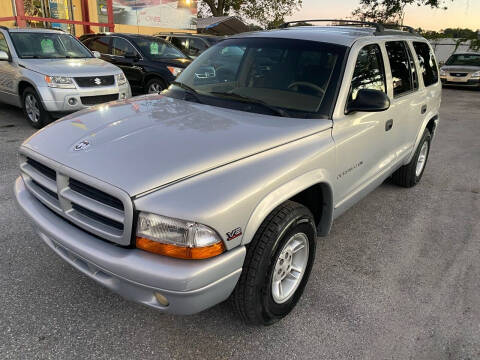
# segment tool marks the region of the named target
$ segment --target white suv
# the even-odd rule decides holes
[[[439,115],[441,85],[433,52],[425,39],[411,32],[389,31],[376,24],[374,28],[305,26],[236,35],[209,48],[181,73],[175,82],[163,93],[130,99],[101,110],[84,110],[47,127],[24,142],[20,149],[21,178],[16,181],[15,191],[18,202],[35,224],[42,240],[67,262],[94,280],[127,298],[169,313],[190,314],[203,310],[229,298],[245,322],[271,324],[288,314],[298,301],[307,282],[316,253],[317,236],[327,236],[334,219],[390,176],[401,186],[412,187],[422,178]]]

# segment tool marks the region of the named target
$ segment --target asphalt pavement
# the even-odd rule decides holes
[[[34,132],[18,109],[0,104],[0,359],[287,359],[480,359],[480,92],[454,89],[444,90],[440,124],[423,179],[414,189],[403,189],[387,182],[335,221],[330,236],[319,239],[315,263],[309,283],[296,309],[284,320],[270,327],[254,327],[242,325],[226,302],[192,317],[171,316],[127,301],[96,284],[59,258],[35,235],[28,220],[16,206],[13,193],[13,182],[18,175],[16,150],[23,140]]]

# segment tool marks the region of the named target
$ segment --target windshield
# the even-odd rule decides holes
[[[240,109],[245,111],[262,112],[265,108],[285,110],[292,117],[318,117],[330,114],[346,47],[311,41],[270,38],[245,38],[225,40],[210,48],[201,55],[179,75],[176,81],[196,92],[197,97],[207,104],[212,98],[224,100],[222,106],[215,100],[215,105],[226,107],[239,108],[228,104],[240,102],[258,105]],[[179,87],[179,83],[173,87]]]
[[[173,59],[186,58],[188,57],[178,49],[166,41],[158,38],[149,37],[147,38],[135,38],[134,40],[137,45],[145,56],[151,59]]]
[[[79,41],[69,34],[51,33],[21,32],[11,32],[10,34],[17,53],[20,58],[37,58],[46,59],[69,58],[93,58],[92,54]]]
[[[456,65],[475,66],[479,66],[480,68],[480,55],[474,54],[457,54],[453,55],[447,60],[446,65]]]

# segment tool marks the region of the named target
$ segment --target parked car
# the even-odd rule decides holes
[[[471,87],[480,89],[480,53],[467,52],[469,53],[456,53],[449,57],[444,66],[441,67],[440,72],[440,76],[443,86],[454,86]]]
[[[170,43],[162,39],[151,36],[133,34],[111,33],[103,33],[105,34],[88,35],[80,38],[89,49],[100,53],[102,59],[120,67],[125,74],[134,92],[145,93],[157,93],[167,88],[170,84],[183,69],[191,63],[191,59]]]
[[[201,34],[179,33],[160,33],[155,35],[166,40],[170,42],[189,56],[193,58],[198,56],[210,47],[221,41],[225,39],[226,37],[211,35]]]
[[[99,59],[74,37],[61,31],[29,28],[10,29],[2,26],[0,30],[0,85],[0,101],[6,103],[23,108],[26,117],[34,127],[39,128],[47,124],[50,120],[84,108],[114,100],[131,98],[131,91],[128,83],[123,73],[119,68]]]
[[[386,30],[379,24],[374,28],[306,26],[237,35],[216,45],[203,54],[181,73],[175,82],[162,94],[135,98],[101,112],[93,109],[56,123],[26,140],[20,148],[21,177],[16,180],[15,193],[19,204],[37,227],[41,239],[65,261],[99,283],[127,298],[163,311],[176,314],[196,313],[230,298],[241,318],[250,323],[271,324],[287,315],[298,301],[306,285],[315,258],[317,236],[326,236],[336,218],[389,177],[400,186],[413,187],[422,179],[439,118],[441,89],[435,57],[427,40],[414,33]],[[87,130],[80,132],[70,131],[73,122],[82,122]]]

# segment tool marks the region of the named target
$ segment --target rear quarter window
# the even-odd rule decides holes
[[[421,42],[413,42],[413,46],[417,55],[418,60],[420,64],[420,71],[421,71],[425,86],[429,86],[438,82],[438,71],[437,66],[434,55],[430,47],[427,43]]]

